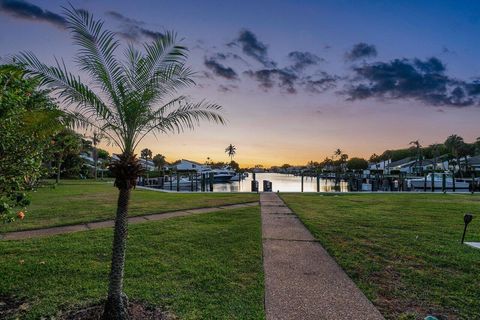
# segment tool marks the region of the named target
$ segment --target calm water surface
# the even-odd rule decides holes
[[[259,181],[259,191],[263,191],[263,180],[268,180],[272,182],[272,191],[289,192],[301,192],[301,177],[297,176],[277,173],[256,173],[256,180]],[[214,184],[214,192],[251,192],[251,182],[253,177],[253,173],[249,173],[249,177],[241,181],[238,181],[226,183],[218,183]],[[304,177],[304,192],[317,192],[317,187],[316,178]],[[325,192],[334,191],[334,182],[331,180],[326,180],[320,179],[320,191]],[[347,191],[347,184],[342,182],[340,184],[341,191]]]

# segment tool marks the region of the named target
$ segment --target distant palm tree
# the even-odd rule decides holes
[[[234,155],[235,157],[236,151],[236,147],[234,145],[230,144],[225,150],[225,151],[228,155],[230,158],[232,162],[233,160]]]
[[[334,157],[338,157],[342,154],[342,150],[340,149],[336,149],[334,153]]]
[[[105,138],[105,135],[101,132],[95,130],[92,136],[87,136],[86,138],[90,139],[92,141],[93,147],[92,153],[92,157],[94,161],[94,176],[95,180],[97,180],[98,162],[98,149],[97,147],[101,140]]]
[[[166,161],[166,157],[165,156],[161,154],[156,154],[152,159],[158,171],[162,171],[164,167],[167,163]]]
[[[153,154],[151,150],[147,148],[141,150],[141,158],[145,160],[145,168],[148,173],[149,168],[148,165],[148,161],[152,159]]]
[[[147,179],[149,179],[149,170],[148,161],[151,160],[153,155],[151,150],[147,148],[141,150],[141,158],[145,160],[145,168],[147,176]]]
[[[339,163],[341,168],[341,160],[342,150],[338,148],[338,149],[335,150],[333,155],[332,160],[338,159],[337,158],[338,156],[339,160],[340,161],[334,161],[334,164],[336,168],[334,169],[338,170],[339,169],[338,166]]]
[[[192,103],[184,96],[176,95],[179,89],[193,85],[192,72],[186,65],[187,49],[178,45],[175,35],[169,32],[151,42],[144,45],[141,51],[130,44],[126,47],[124,53],[125,61],[120,61],[117,57],[120,44],[113,32],[103,29],[103,21],[95,20],[89,12],[71,7],[65,8],[66,26],[71,33],[75,44],[79,46],[76,61],[81,72],[90,76],[89,80],[98,91],[94,91],[78,77],[68,72],[63,61],[56,61],[56,66],[47,66],[31,53],[21,53],[15,58],[26,70],[30,75],[38,77],[42,85],[49,86],[54,94],[65,104],[76,108],[69,112],[78,125],[91,127],[105,134],[121,151],[120,158],[109,166],[115,178],[115,185],[119,190],[118,203],[115,221],[111,267],[107,300],[105,304],[103,319],[127,319],[126,298],[123,292],[123,281],[128,224],[127,219],[131,190],[136,184],[136,180],[142,169],[135,154],[136,148],[145,136],[151,133],[182,132],[185,128],[193,129],[202,119],[224,124],[220,106],[204,102]]]
[[[416,151],[416,158],[415,165],[418,169],[417,163],[419,163],[420,171],[423,172],[423,168],[422,164],[423,164],[421,152],[421,149],[422,147],[419,141],[420,140],[414,140],[409,143],[411,146],[412,144]]]
[[[428,146],[431,148],[433,157],[434,158],[433,171],[436,171],[437,167],[438,160],[439,156],[439,151],[441,147],[441,144],[435,143]]]
[[[378,172],[380,164],[379,162],[380,160],[380,156],[375,153],[374,154],[373,153],[369,159],[370,162],[375,163],[376,171]]]
[[[463,138],[462,137],[455,134],[451,134],[445,141],[444,144],[450,154],[450,157],[453,157],[455,160],[454,170],[453,170],[455,173],[455,167],[458,166],[460,172],[460,176],[463,177],[463,175],[460,164],[461,152],[462,148],[465,143]]]

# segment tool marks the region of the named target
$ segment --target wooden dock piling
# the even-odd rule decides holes
[[[446,176],[444,173],[442,176],[442,192],[446,192]]]
[[[432,172],[431,177],[431,191],[434,192],[435,192],[434,172]]]
[[[180,175],[178,171],[176,173],[176,190],[177,192],[180,191]]]

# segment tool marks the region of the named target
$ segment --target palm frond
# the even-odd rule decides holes
[[[119,134],[120,130],[111,123],[107,122],[102,125],[88,117],[86,117],[81,113],[76,112],[72,111],[66,111],[63,117],[64,124],[72,128],[77,129],[95,129],[104,134],[106,139],[120,147],[123,152],[124,148],[124,144]]]
[[[181,88],[190,86],[194,84],[192,78],[194,74],[189,68],[185,67],[186,49],[173,45],[174,37],[167,33],[164,37],[161,37],[151,44],[145,46],[146,54],[142,54],[132,46],[128,47],[125,52],[127,63],[125,67],[126,81],[128,88],[128,98],[133,99],[140,100],[142,104],[149,106],[159,103],[175,93]]]
[[[149,118],[145,124],[143,132],[138,134],[136,137],[136,142],[135,146],[149,133],[157,134],[158,133],[180,133],[188,129],[192,130],[203,120],[211,121],[220,124],[224,124],[227,123],[221,113],[223,109],[219,104],[209,103],[203,100],[197,103],[193,103],[185,101],[184,96],[171,101],[152,115],[155,119]]]
[[[86,72],[92,79],[99,95],[81,81],[80,77],[69,73],[63,61],[56,60],[56,65],[48,66],[42,63],[32,53],[22,53],[17,56],[17,62],[23,66],[29,74],[39,79],[40,85],[49,87],[56,96],[68,107],[66,122],[73,126],[97,129],[105,134],[126,153],[132,153],[140,141],[149,133],[178,132],[194,128],[203,120],[224,124],[221,106],[203,101],[196,103],[188,102],[185,96],[177,96],[179,90],[195,84],[193,80],[193,71],[186,66],[187,48],[177,44],[176,34],[168,32],[154,41],[145,45],[143,52],[129,45],[125,52],[126,59],[124,63],[118,60],[115,54],[119,44],[113,32],[103,29],[103,21],[94,19],[87,11],[70,8],[65,8],[67,27],[71,33],[75,44],[79,46],[76,59],[81,71]]]
[[[86,114],[98,116],[106,120],[110,119],[112,115],[106,104],[86,85],[81,82],[80,78],[68,72],[64,63],[56,60],[56,66],[48,66],[39,61],[37,57],[32,52],[23,52],[14,57],[19,65],[25,69],[26,73],[33,76],[38,79],[41,86],[46,86],[51,88],[53,93],[56,93],[59,99],[64,103],[68,105],[73,105]]]
[[[64,7],[67,24],[67,28],[71,32],[74,42],[79,48],[76,60],[81,70],[87,72],[103,90],[107,93],[114,104],[120,104],[120,100],[118,89],[118,85],[122,83],[124,77],[122,68],[115,56],[115,52],[119,45],[114,33],[108,30],[103,29],[103,21],[94,19],[90,13],[84,10],[78,10],[73,7],[69,8]]]
[[[145,59],[145,66],[147,71],[150,73],[148,75],[150,79],[159,69],[161,70],[165,64],[177,64],[184,65],[187,57],[188,49],[183,46],[177,45],[176,34],[172,32],[166,32],[163,36],[159,37],[151,43],[144,46],[146,52]]]

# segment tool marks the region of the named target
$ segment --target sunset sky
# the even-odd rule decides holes
[[[167,30],[174,30],[190,50],[190,64],[197,72],[197,86],[186,92],[196,99],[207,99],[223,106],[228,125],[222,126],[203,123],[196,131],[146,138],[140,146],[165,155],[169,161],[183,158],[204,162],[208,156],[215,161],[228,161],[224,148],[231,143],[237,147],[236,161],[245,166],[256,165],[304,164],[311,160],[321,161],[339,148],[351,156],[369,157],[373,153],[380,153],[387,149],[407,147],[410,141],[419,139],[423,145],[444,141],[452,133],[462,135],[468,143],[480,136],[480,41],[480,1],[218,1],[84,1],[70,1],[77,8],[86,9],[102,20],[125,42],[139,45],[156,37]],[[60,14],[67,1],[0,1],[0,58],[23,51],[33,51],[43,62],[52,63],[54,56],[64,58],[70,68],[75,71],[73,60],[75,50]]]

